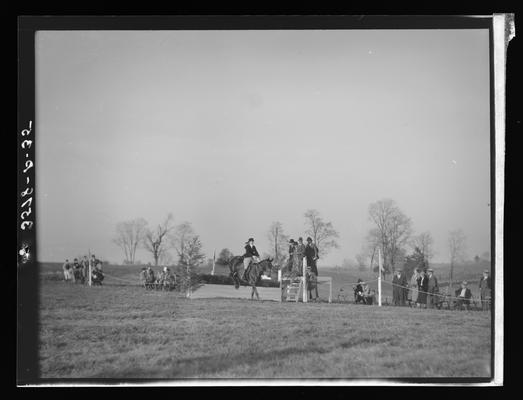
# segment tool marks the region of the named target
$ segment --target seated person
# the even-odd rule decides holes
[[[166,287],[170,287],[174,285],[175,281],[175,279],[173,275],[168,267],[164,267],[164,268],[160,275],[159,282],[162,286]]]
[[[374,290],[371,290],[369,286],[369,285],[364,282],[362,283],[363,295],[364,300],[365,298],[365,303],[371,305],[375,303],[375,294]]]
[[[147,271],[146,267],[142,267],[142,268],[139,275],[140,276],[140,280],[144,286],[147,282]]]
[[[366,304],[366,300],[364,295],[363,282],[361,279],[358,279],[358,283],[357,284],[354,288],[354,295],[355,303],[357,303],[362,302],[362,303]]]
[[[98,265],[92,269],[92,283],[101,285],[103,280],[104,280],[104,275],[100,267],[99,266],[100,264]]]
[[[460,309],[463,309],[463,306],[468,309],[468,307],[470,304],[470,300],[472,296],[472,294],[470,290],[467,286],[468,283],[464,280],[461,285],[461,288],[456,291],[455,294],[456,299],[455,306]]]
[[[146,269],[146,283],[151,284],[155,282],[155,276],[154,272],[150,266],[149,265]]]

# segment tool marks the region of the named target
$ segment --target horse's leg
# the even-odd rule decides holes
[[[254,291],[256,295],[257,300],[261,299],[259,297],[259,296],[256,286],[253,286]]]

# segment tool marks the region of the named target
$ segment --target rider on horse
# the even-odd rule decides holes
[[[254,240],[253,238],[249,238],[249,239],[245,244],[245,252],[243,256],[243,261],[244,269],[243,274],[241,279],[246,281],[245,277],[246,273],[248,267],[252,261],[258,262],[260,261],[259,257],[259,253],[254,245]]]

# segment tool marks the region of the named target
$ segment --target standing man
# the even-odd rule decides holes
[[[81,264],[82,266],[82,271],[83,283],[87,283],[88,279],[89,269],[89,261],[87,256],[85,254],[84,256]]]
[[[427,289],[428,293],[427,298],[427,307],[429,308],[433,308],[437,301],[436,297],[439,292],[438,282],[436,277],[434,276],[433,269],[429,269],[427,270],[428,274],[428,285]]]
[[[70,276],[71,264],[70,264],[68,259],[66,259],[64,264],[63,265],[63,269],[64,279],[67,283],[70,279]]]
[[[254,244],[254,240],[253,238],[249,238],[244,248],[245,248],[244,259],[243,258],[244,269],[242,277],[242,280],[245,280],[246,271],[252,260],[259,262],[259,254]]]
[[[393,277],[392,281],[393,289],[392,304],[396,306],[400,305],[401,301],[401,297],[400,276],[400,270],[396,270]]]
[[[80,282],[82,282],[82,273],[81,268],[82,268],[76,257],[73,262],[73,280],[75,283]]]
[[[296,246],[295,253],[295,263],[294,268],[296,268],[298,273],[298,276],[302,276],[303,272],[303,260],[305,256],[305,245],[304,245],[302,237],[299,237],[298,242]]]
[[[102,269],[102,267],[101,262],[97,259],[96,258],[94,254],[91,257],[91,266],[92,268],[96,268],[100,270]]]
[[[484,270],[483,275],[479,282],[480,296],[481,297],[482,309],[484,311],[488,310],[489,304],[487,303],[491,302],[492,297],[491,294],[491,279],[489,275],[489,270]]]
[[[288,252],[289,258],[288,257],[287,268],[289,274],[292,271],[294,255],[295,250],[296,246],[297,243],[293,240],[295,239],[290,239],[289,242],[289,248]]]
[[[317,247],[313,242],[311,237],[308,237],[307,240],[307,245],[306,245],[304,254],[305,254],[308,269],[309,267],[311,271],[311,272],[318,276],[317,263],[318,256],[319,252]]]

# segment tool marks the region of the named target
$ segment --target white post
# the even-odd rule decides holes
[[[308,300],[307,286],[306,277],[306,260],[307,259],[303,258],[302,266],[302,270],[303,290],[303,301],[305,304]]]
[[[381,251],[382,250],[378,249],[378,267],[379,271],[378,282],[378,304],[381,308],[382,304],[381,287],[381,276],[382,266],[381,255]]]
[[[214,248],[213,259],[212,270],[211,275],[214,275],[215,273],[215,250]]]
[[[282,274],[282,273],[281,269],[278,269],[278,282],[281,282]]]
[[[88,282],[89,286],[92,286],[92,271],[91,260],[90,249],[89,252],[89,259],[88,263],[89,267],[89,271]]]

